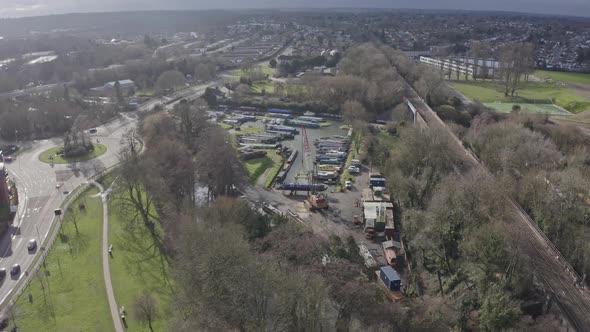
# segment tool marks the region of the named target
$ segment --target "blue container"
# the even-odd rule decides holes
[[[380,278],[383,282],[388,288],[389,290],[394,291],[399,291],[401,287],[401,279],[395,270],[390,266],[385,266],[380,268]]]

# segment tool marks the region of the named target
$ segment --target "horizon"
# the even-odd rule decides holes
[[[204,11],[219,11],[232,12],[261,10],[272,11],[312,11],[339,10],[347,11],[364,10],[372,11],[385,10],[391,11],[432,12],[444,12],[455,11],[459,14],[464,13],[486,13],[515,14],[537,16],[584,18],[590,18],[590,3],[582,5],[584,11],[553,11],[540,9],[532,11],[519,9],[519,7],[503,8],[469,8],[464,6],[460,8],[456,7],[417,6],[413,7],[387,6],[375,4],[365,4],[358,6],[344,4],[332,5],[330,1],[327,5],[312,5],[284,6],[275,4],[268,6],[252,5],[248,6],[226,7],[222,5],[215,7],[206,7],[197,8],[172,5],[168,8],[158,8],[158,6],[146,6],[142,8],[123,7],[119,8],[99,8],[90,6],[83,9],[60,10],[59,8],[51,10],[45,6],[33,5],[26,7],[9,7],[0,9],[0,19],[13,19],[82,14],[103,14],[133,12],[162,12],[191,11],[195,12]],[[30,3],[36,0],[22,0]],[[561,8],[567,7],[562,4]]]

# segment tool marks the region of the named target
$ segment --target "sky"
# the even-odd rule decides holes
[[[429,9],[495,10],[506,11],[583,16],[590,17],[590,0],[429,0],[329,0],[185,0],[0,0],[0,17],[14,17],[31,16],[77,12],[144,10],[223,9],[266,8],[348,8],[396,8]]]

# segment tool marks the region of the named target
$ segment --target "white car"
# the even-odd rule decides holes
[[[34,250],[36,248],[37,244],[35,239],[32,239],[28,241],[27,245],[27,249],[30,251]]]
[[[356,166],[350,166],[348,169],[348,171],[352,174],[356,174],[360,173],[360,168]]]
[[[352,187],[352,182],[350,180],[346,180],[348,181],[345,181],[345,185],[346,189],[350,190]]]

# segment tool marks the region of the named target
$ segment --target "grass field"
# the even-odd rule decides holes
[[[550,78],[554,81],[558,81],[563,82],[585,84],[590,85],[590,74],[578,73],[557,72],[553,71],[543,71],[539,70],[535,71],[534,75],[540,78]]]
[[[260,127],[252,126],[244,126],[240,127],[240,131],[236,132],[237,135],[243,134],[241,135],[256,133],[260,133],[264,132],[264,129]]]
[[[98,157],[102,155],[107,152],[107,147],[102,144],[93,144],[95,150],[83,156],[74,158],[64,158],[56,154],[63,148],[61,147],[55,147],[50,149],[43,152],[39,155],[39,160],[46,163],[61,164],[66,164],[71,163],[82,162],[90,160]],[[51,155],[53,159],[49,159]]]
[[[250,86],[250,91],[261,95],[263,88],[266,94],[271,94],[275,92],[275,85],[271,83],[273,82],[268,81],[262,82],[255,83]]]
[[[229,74],[238,78],[242,76],[246,76],[250,74],[250,72],[254,72],[259,71],[267,75],[271,75],[274,73],[274,69],[270,68],[268,64],[263,64],[253,68],[252,69],[251,71],[245,71],[240,69],[231,71]]]
[[[256,185],[260,176],[264,174],[267,169],[280,167],[281,157],[273,150],[265,150],[267,153],[267,155],[263,157],[250,160],[244,162],[248,174],[248,178],[251,184]],[[271,169],[270,173],[274,172]]]
[[[521,106],[521,112],[536,114],[546,114],[555,115],[570,116],[573,114],[566,111],[552,104],[517,104]],[[498,112],[505,113],[511,113],[514,103],[484,103],[484,105],[494,109]]]
[[[102,267],[102,207],[100,199],[92,196],[98,193],[98,189],[93,188],[83,193],[80,197],[72,206],[77,208],[79,201],[83,200],[87,203],[85,210],[81,211],[78,223],[79,233],[77,236],[73,224],[64,224],[61,231],[63,235],[59,236],[50,251],[46,261],[47,273],[48,277],[35,277],[18,300],[16,310],[17,325],[21,331],[113,331],[113,324],[109,309],[104,283]],[[45,269],[41,267],[40,271],[44,273]],[[41,285],[43,281],[44,293]]]
[[[529,103],[536,103],[547,104],[554,103],[573,113],[578,113],[590,108],[590,103],[581,98],[568,88],[558,86],[554,83],[547,83],[525,82],[522,89],[517,91],[518,96],[513,98],[511,97],[505,97],[502,91],[502,87],[497,82],[485,81],[474,81],[464,82],[455,81],[450,84],[467,97],[474,100],[478,100],[484,103],[493,103],[495,102],[524,104]]]
[[[113,257],[110,262],[111,276],[116,301],[118,306],[125,306],[127,313],[127,331],[144,331],[148,330],[146,325],[136,320],[133,311],[134,299],[147,290],[156,298],[159,311],[159,319],[153,322],[154,331],[164,331],[166,327],[166,317],[170,316],[170,304],[172,300],[172,284],[169,261],[166,256],[162,255],[158,247],[153,245],[154,242],[149,232],[142,223],[136,223],[131,227],[130,218],[121,207],[120,202],[114,196],[109,201],[109,240],[113,245]],[[157,226],[157,230],[163,238],[161,229]]]

